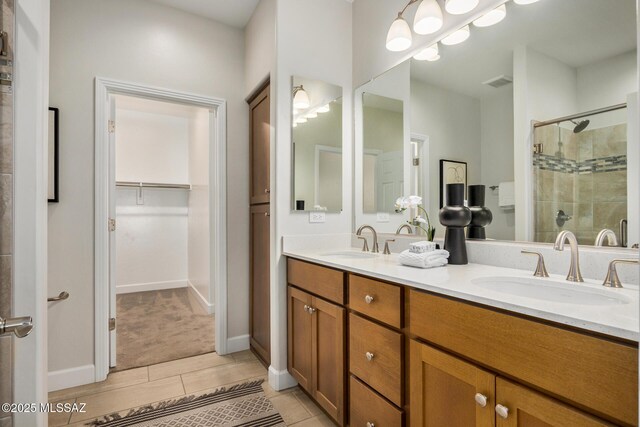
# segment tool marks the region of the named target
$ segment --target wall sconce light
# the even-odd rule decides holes
[[[310,99],[306,91],[304,90],[303,85],[293,87],[293,107],[299,110],[306,109],[310,107]]]

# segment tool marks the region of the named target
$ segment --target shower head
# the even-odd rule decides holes
[[[574,128],[573,132],[575,133],[579,133],[586,129],[590,122],[589,120],[584,120],[577,122],[574,120],[570,120],[572,123],[576,125]]]

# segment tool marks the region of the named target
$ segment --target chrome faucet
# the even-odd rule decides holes
[[[559,233],[554,244],[554,250],[563,251],[564,249],[565,242],[568,241],[571,249],[571,262],[569,272],[566,279],[573,282],[584,282],[583,278],[580,272],[579,263],[578,242],[574,234],[571,231],[565,230]]]
[[[379,253],[379,248],[377,238],[377,233],[373,227],[367,224],[363,225],[357,230],[356,234],[357,236],[361,236],[363,230],[368,229],[372,232],[373,236],[372,248],[371,252],[375,253]],[[366,244],[366,240],[365,238],[365,242]]]
[[[595,240],[594,246],[604,246],[605,238],[607,241],[609,246],[619,246],[616,234],[610,229],[602,229],[598,234]]]
[[[395,233],[397,235],[401,234],[402,230],[406,228],[407,231],[409,235],[413,234],[413,231],[410,225],[405,223],[398,227]]]

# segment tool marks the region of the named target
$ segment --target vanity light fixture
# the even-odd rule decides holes
[[[469,38],[470,32],[469,25],[466,25],[441,40],[442,44],[447,45],[455,45],[463,42]]]
[[[503,4],[490,11],[481,17],[473,21],[473,25],[477,27],[488,27],[496,24],[503,20],[506,16],[506,6],[507,5]]]
[[[443,14],[437,0],[423,0],[419,6],[415,14],[413,28],[416,33],[423,35],[435,33],[443,27]]]
[[[307,118],[305,117],[299,117],[296,119],[296,123],[300,124],[305,123],[307,122]]]
[[[313,111],[309,111],[305,116],[307,119],[317,118],[317,110],[311,110]]]
[[[446,0],[445,5],[445,10],[449,13],[453,15],[459,15],[467,13],[474,9],[478,6],[479,0]]]
[[[432,45],[422,50],[412,57],[416,60],[423,61],[423,60],[430,61],[435,61],[440,59],[439,51],[437,42]]]
[[[293,124],[292,125],[293,128],[296,128],[298,126],[297,121],[294,120]]]
[[[318,113],[325,113],[330,111],[330,106],[328,103],[320,107],[315,111]]]
[[[293,107],[296,109],[305,109],[309,108],[310,104],[310,100],[308,95],[302,85],[293,87]]]
[[[391,51],[396,52],[403,51],[409,48],[412,43],[412,36],[410,27],[402,15],[402,14],[406,8],[401,12],[399,12],[397,17],[393,22],[388,32],[386,40],[386,48]]]
[[[526,5],[538,2],[540,0],[514,0],[515,3],[521,5]]]

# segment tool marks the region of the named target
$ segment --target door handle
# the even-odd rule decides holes
[[[33,328],[33,324],[32,317],[28,316],[20,317],[5,319],[0,317],[0,335],[8,334],[13,333],[19,338],[23,338],[27,336],[31,332]]]
[[[70,295],[68,292],[64,291],[62,291],[58,296],[54,297],[47,298],[47,302],[51,302],[60,301],[68,299]]]

